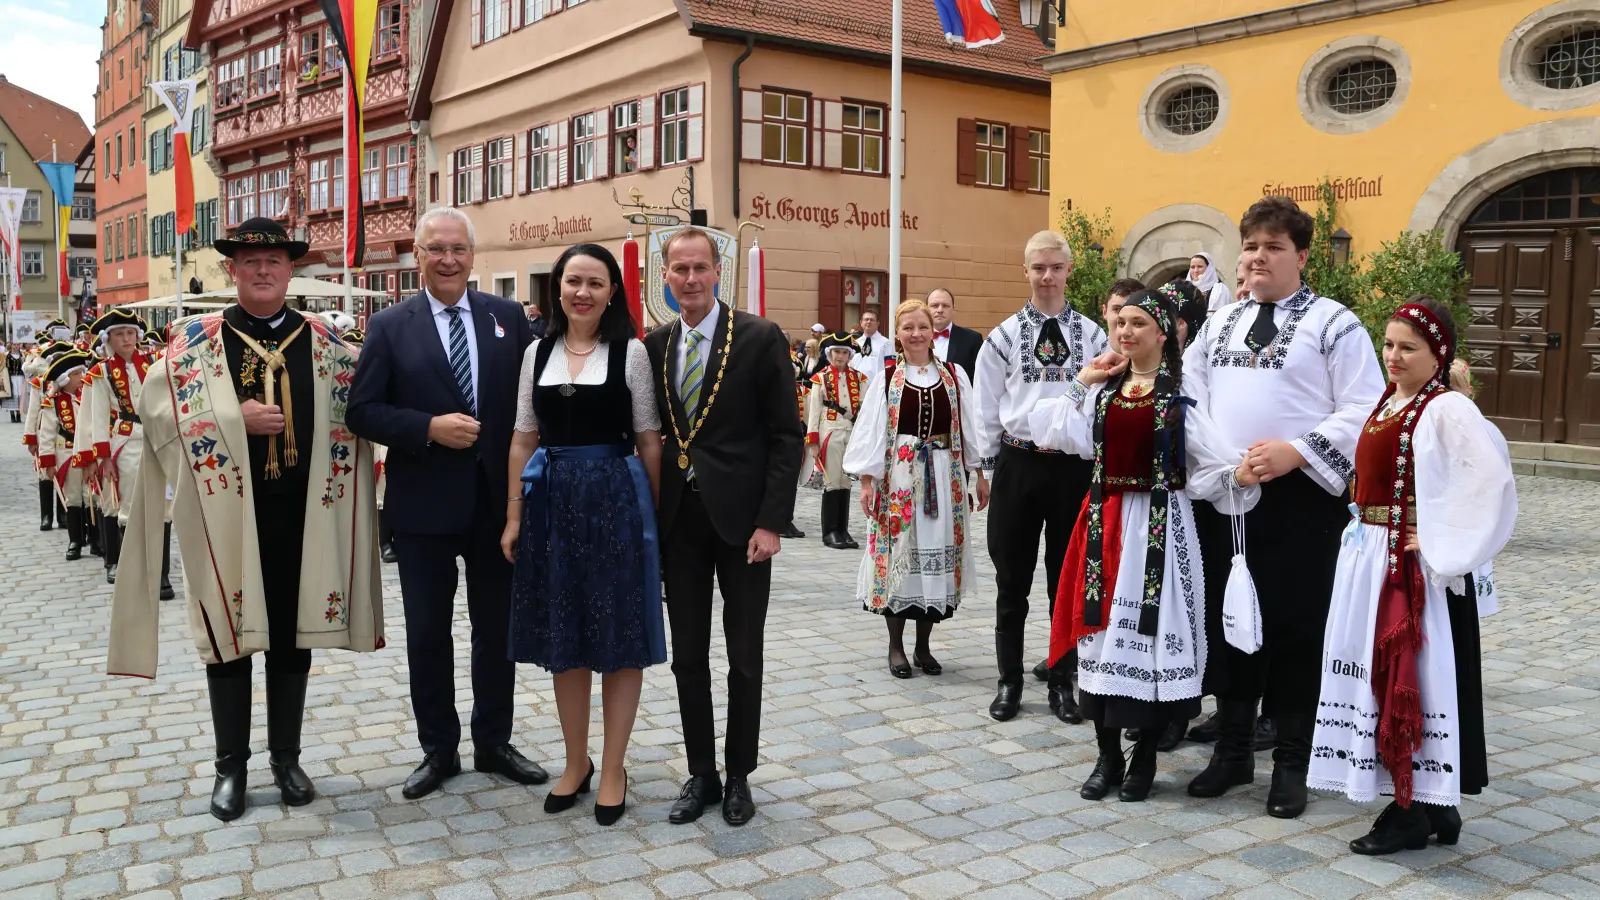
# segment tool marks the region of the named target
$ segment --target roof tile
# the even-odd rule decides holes
[[[81,147],[91,140],[90,132],[77,113],[64,106],[18,86],[0,76],[0,117],[23,144],[33,161],[49,161],[51,157],[51,141],[55,140],[57,158],[65,163],[75,161]]]

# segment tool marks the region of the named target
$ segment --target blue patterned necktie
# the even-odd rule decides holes
[[[469,415],[476,417],[476,410],[469,347],[465,328],[461,320],[459,309],[453,306],[444,310],[449,318],[449,352],[451,367]]]
[[[692,328],[687,335],[687,345],[682,383],[680,394],[686,414],[692,417],[697,407],[703,379],[703,361],[698,347],[703,335]]]

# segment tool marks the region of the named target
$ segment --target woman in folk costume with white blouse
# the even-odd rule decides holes
[[[1234,298],[1230,288],[1223,281],[1210,253],[1200,252],[1191,257],[1188,276],[1188,280],[1205,300],[1205,308],[1207,312],[1214,312],[1233,302]]]
[[[897,678],[911,678],[913,664],[929,676],[943,673],[929,646],[933,624],[953,616],[961,600],[974,594],[977,575],[970,542],[968,493],[986,499],[980,462],[972,438],[979,426],[972,387],[964,370],[934,357],[932,314],[924,300],[902,301],[894,320],[901,353],[868,382],[844,458],[844,470],[861,478],[861,506],[870,526],[867,550],[858,569],[857,596],[864,608],[884,617],[889,633],[888,670]],[[915,654],[908,660],[902,641],[906,620],[916,621]]]
[[[1355,455],[1354,518],[1343,537],[1325,636],[1321,685],[1308,786],[1367,802],[1382,794],[1394,795],[1369,832],[1349,844],[1355,854],[1378,855],[1425,847],[1431,834],[1452,845],[1460,833],[1459,795],[1479,793],[1487,782],[1478,628],[1473,573],[1484,568],[1508,541],[1516,523],[1517,498],[1506,441],[1468,397],[1447,387],[1457,337],[1450,310],[1428,296],[1417,296],[1400,308],[1386,326],[1383,359],[1391,384],[1364,426]]]
[[[283,803],[294,807],[311,803],[315,787],[299,763],[306,694],[313,649],[371,652],[384,646],[381,581],[376,553],[371,448],[345,426],[346,398],[357,358],[317,316],[305,316],[284,304],[293,262],[308,251],[274,220],[254,218],[217,243],[238,288],[239,302],[219,312],[176,321],[168,351],[148,369],[138,407],[143,445],[135,485],[125,491],[129,519],[113,597],[107,663],[108,674],[155,678],[160,641],[158,600],[170,482],[172,521],[184,565],[189,634],[205,666],[217,758],[210,812],[225,822],[245,812],[253,698],[252,658],[265,655],[268,763]]]
[[[1155,780],[1157,743],[1168,722],[1198,716],[1206,660],[1205,581],[1191,498],[1211,500],[1226,512],[1245,512],[1254,505],[1260,490],[1239,467],[1244,455],[1229,446],[1183,393],[1182,350],[1177,327],[1177,294],[1146,290],[1130,295],[1113,322],[1113,349],[1081,369],[1063,397],[1042,402],[1029,417],[1036,443],[1094,460],[1092,480],[1064,560],[1051,629],[1050,658],[1052,666],[1076,648],[1080,709],[1095,726],[1100,756],[1080,795],[1098,801],[1119,784],[1121,801],[1143,801]],[[1124,727],[1141,730],[1130,764],[1125,765],[1119,735]]]
[[[566,749],[566,769],[544,800],[546,813],[565,812],[589,789],[597,768],[588,755],[592,673],[600,672],[604,739],[594,817],[601,826],[615,825],[626,809],[626,754],[640,699],[643,668],[667,661],[661,585],[661,553],[655,513],[662,445],[653,371],[629,310],[620,267],[609,250],[590,243],[566,249],[555,264],[552,278],[560,291],[545,336],[526,348],[521,369],[515,426],[508,458],[510,484],[522,486],[508,504],[501,546],[514,568],[508,649],[514,661],[537,664],[552,673],[558,714]]]

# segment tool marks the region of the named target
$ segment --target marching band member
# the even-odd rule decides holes
[[[849,515],[850,478],[843,465],[855,418],[861,407],[861,396],[868,379],[861,371],[850,366],[857,344],[849,333],[835,333],[823,339],[821,346],[829,364],[811,377],[805,417],[807,424],[807,460],[801,471],[810,472],[813,458],[819,459],[825,477],[821,508],[821,525],[824,545],[836,549],[858,549],[859,545],[848,533]]]
[[[115,583],[123,527],[126,521],[121,495],[132,490],[139,464],[142,441],[137,407],[144,380],[153,358],[137,348],[145,330],[142,321],[135,315],[116,306],[94,322],[90,330],[106,346],[106,356],[92,365],[84,376],[84,413],[76,447],[98,498],[107,583]]]
[[[65,558],[69,561],[80,559],[87,540],[88,520],[87,497],[82,460],[72,449],[80,423],[80,392],[85,370],[95,359],[89,354],[75,348],[56,354],[42,378],[47,390],[45,404],[41,407],[38,430],[38,468],[51,478],[51,486],[65,506],[69,540]]]

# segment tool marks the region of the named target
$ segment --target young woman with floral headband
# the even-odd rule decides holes
[[[1076,648],[1081,710],[1096,727],[1100,758],[1080,794],[1097,801],[1118,786],[1121,801],[1144,801],[1155,781],[1157,740],[1170,721],[1198,716],[1206,661],[1205,586],[1190,497],[1210,500],[1226,511],[1244,512],[1260,494],[1238,451],[1231,452],[1182,390],[1181,344],[1177,328],[1177,294],[1146,290],[1130,296],[1113,323],[1113,349],[1083,368],[1062,398],[1041,403],[1029,418],[1036,443],[1093,460],[1090,492],[1083,505],[1063,563],[1051,628],[1050,657],[1052,665]],[[1141,729],[1130,763],[1125,764],[1119,736],[1121,728]]]
[[[1461,793],[1478,794],[1487,782],[1478,627],[1472,572],[1483,570],[1509,539],[1516,520],[1517,498],[1506,442],[1466,395],[1448,388],[1457,336],[1449,309],[1421,294],[1399,308],[1386,327],[1383,358],[1390,385],[1362,430],[1355,454],[1352,520],[1342,539],[1325,636],[1320,692],[1308,785],[1364,802],[1386,793],[1395,797],[1366,835],[1351,841],[1352,852],[1371,856],[1426,847],[1430,835],[1454,845],[1462,827],[1458,808]]]

